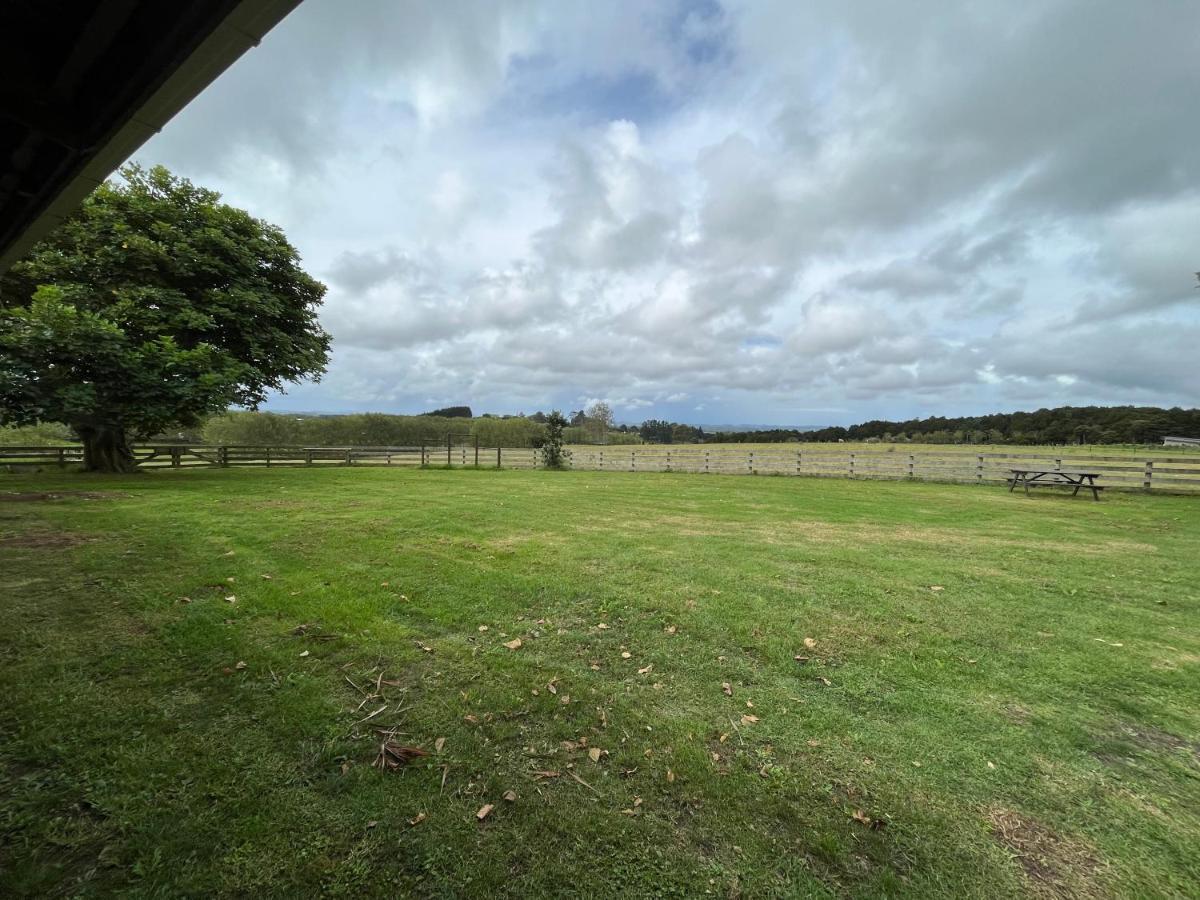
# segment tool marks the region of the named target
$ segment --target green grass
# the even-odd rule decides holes
[[[0,894],[20,896],[402,896],[946,896],[1191,896],[1200,880],[1200,501],[1116,493],[1097,503],[1046,492],[1031,499],[989,487],[814,479],[601,473],[330,470],[168,471],[120,479],[64,475],[5,476],[0,491],[103,491],[104,496],[0,501]],[[376,770],[377,725],[398,727],[398,740],[432,753],[397,771]]]

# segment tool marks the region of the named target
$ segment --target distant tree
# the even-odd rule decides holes
[[[579,410],[572,413],[569,419],[568,424],[572,426],[583,426],[586,421],[586,414],[583,410]]]
[[[453,406],[435,410],[421,415],[449,418],[473,418],[470,406]]]
[[[545,418],[546,434],[541,448],[543,463],[547,469],[562,469],[566,467],[570,454],[563,446],[563,432],[568,423],[564,416],[558,410],[554,410]]]
[[[205,416],[233,405],[253,408],[286,383],[321,375],[327,362],[329,339],[316,318],[326,288],[300,268],[298,254],[280,229],[221,202],[218,194],[171,175],[165,168],[122,168],[123,183],[103,183],[62,225],[14,267],[0,289],[0,426],[58,422],[69,425],[83,441],[86,469],[119,473],[136,469],[128,440],[199,423]]]
[[[614,416],[610,407],[605,401],[596,401],[589,405],[585,413],[585,426],[592,442],[602,444],[607,442],[608,433],[613,427]]]

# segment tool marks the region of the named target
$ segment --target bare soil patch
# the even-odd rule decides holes
[[[129,495],[119,492],[73,491],[55,491],[53,492],[0,492],[0,502],[40,502],[72,499],[95,500],[122,499]]]
[[[0,547],[7,547],[23,549],[59,549],[76,545],[90,541],[92,538],[86,536],[64,532],[35,532],[25,534],[0,537]]]
[[[1103,866],[1094,850],[1080,840],[1059,835],[1043,824],[1011,810],[996,807],[988,815],[992,835],[1013,857],[1021,867],[1027,887],[1032,896],[1059,898],[1097,897],[1107,895],[1096,877]]]

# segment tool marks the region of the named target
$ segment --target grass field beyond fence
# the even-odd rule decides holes
[[[1200,491],[1200,453],[1174,448],[1094,447],[1013,447],[1001,446],[861,444],[572,445],[569,449],[569,467],[577,470],[834,477],[985,483],[1005,483],[1013,468],[1082,469],[1099,475],[1101,487],[1179,493]],[[229,467],[418,466],[536,468],[542,464],[541,451],[531,448],[501,448],[449,441],[410,446],[354,446],[332,447],[150,444],[133,448],[141,468]],[[0,468],[67,467],[82,462],[82,447],[72,446],[0,447]]]
[[[307,468],[300,470],[203,468],[109,478],[48,472],[0,476],[0,887],[4,896],[195,896],[830,897],[1193,896],[1200,879],[1200,502],[1191,497],[1114,493],[1097,505],[1049,493],[1029,499],[997,487],[837,479],[713,478],[583,471]]]

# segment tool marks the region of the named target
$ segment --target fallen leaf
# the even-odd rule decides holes
[[[222,554],[223,557],[231,557],[235,555],[235,551],[231,550]]]
[[[990,769],[994,770],[996,767],[994,763],[990,761],[987,762],[987,767]]]
[[[547,779],[560,777],[560,772],[552,770],[538,770],[533,773],[533,777],[536,779]]]
[[[445,744],[446,738],[444,737],[438,737],[435,742],[435,752],[441,753]]]
[[[931,585],[929,589],[933,592],[940,592],[944,590],[944,587],[940,585]]]
[[[560,704],[566,705],[570,703],[570,695],[564,694],[560,699]]]
[[[426,813],[422,812],[413,818],[409,820],[409,825],[414,826],[418,825],[424,821],[425,821],[427,817]]]
[[[511,650],[516,650],[520,648],[523,644],[522,639],[516,638],[511,641],[505,642],[504,645],[507,648]]]
[[[669,625],[664,629],[665,633],[672,635],[676,633],[677,629],[676,625]]]
[[[863,810],[859,809],[853,812],[852,818],[862,824],[869,826],[872,824],[872,820]]]
[[[805,656],[797,655],[793,657],[795,661],[801,664],[805,664],[809,661],[809,657]]]
[[[805,637],[803,641],[805,648],[810,650],[815,649],[817,643],[813,638],[809,637]]]
[[[416,747],[402,745],[389,740],[382,743],[373,766],[377,768],[388,770],[394,770],[406,765],[413,760],[431,755],[427,751]]]
[[[238,661],[235,665],[235,669],[239,670],[243,670],[247,668],[247,664],[243,661]]]
[[[638,669],[638,674],[641,675],[647,674],[651,672],[653,668],[653,663],[644,667]]]
[[[728,738],[728,733],[721,733],[719,736],[719,743],[725,743]]]
[[[272,580],[272,576],[269,574],[263,574],[259,577],[264,580]]]
[[[299,655],[301,658],[310,656],[310,651],[306,650],[303,650]]]
[[[481,632],[485,632],[489,630],[489,626],[485,625],[482,625],[478,626],[478,631]]]
[[[478,724],[478,718],[473,714],[466,714],[463,719],[470,724]]]
[[[627,651],[623,651],[620,656],[624,659],[630,659],[632,655],[631,652]]]
[[[667,769],[666,774],[666,779],[668,783],[673,783],[675,780],[675,773],[671,769]]]
[[[478,821],[483,821],[494,809],[494,804],[486,804],[480,808],[475,815]]]
[[[340,770],[342,775],[347,774],[350,769],[352,764],[349,760],[345,760],[341,763]]]
[[[547,684],[547,690],[552,694],[556,695],[558,691],[556,686],[555,681],[551,681],[551,682]]]
[[[741,718],[741,724],[745,725],[757,723],[760,720],[757,716],[749,714],[744,714]]]
[[[228,595],[224,598],[227,603],[236,603],[236,595]]]
[[[596,627],[600,630],[605,630],[609,628],[609,627],[605,622],[599,622]]]
[[[754,705],[751,700],[747,700],[745,704],[747,708],[753,708]]]
[[[722,683],[722,690],[724,694],[728,696],[732,696],[733,690],[731,684],[727,682]]]
[[[825,686],[831,686],[832,682],[828,679],[823,676],[820,676],[819,679]]]
[[[589,750],[588,754],[590,759],[594,762],[598,763],[601,757],[602,751],[600,748],[594,747]]]
[[[369,829],[373,829],[378,826],[378,821],[373,820],[368,822],[366,827]]]
[[[181,596],[178,600],[179,603],[184,604],[188,604],[192,602],[191,598],[186,596]]]
[[[519,798],[515,791],[511,790],[507,790],[503,795],[503,799],[507,802],[514,802]]]

